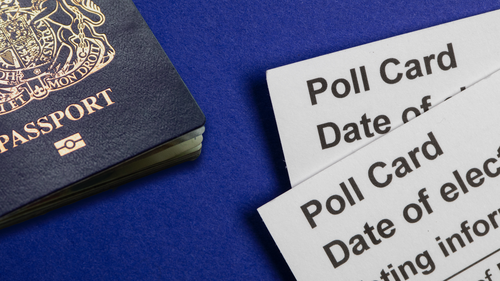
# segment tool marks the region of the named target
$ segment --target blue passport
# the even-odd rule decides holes
[[[0,228],[6,227],[139,177],[182,162],[196,159],[200,153],[205,117],[182,80],[131,0],[118,1],[90,0],[16,0],[0,3]]]

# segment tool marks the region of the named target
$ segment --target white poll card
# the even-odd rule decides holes
[[[273,69],[267,71],[267,80],[291,184],[294,186],[411,119],[456,93],[500,69],[500,14],[499,10],[353,48]]]
[[[297,280],[361,281],[472,280],[500,280],[500,71],[439,105],[433,109],[324,170],[258,209],[260,214]]]

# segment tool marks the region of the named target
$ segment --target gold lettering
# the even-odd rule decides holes
[[[102,95],[106,101],[107,102],[107,106],[112,105],[110,104],[114,104],[114,103],[110,98],[107,92],[107,91],[111,92],[113,91],[109,88],[105,90],[98,93],[97,94],[96,96],[99,98],[99,95],[103,94]]]
[[[27,101],[24,100],[22,95],[20,95],[14,99],[20,102],[20,105],[24,105]]]
[[[49,29],[47,29],[43,31],[42,34],[43,38],[48,37],[52,37],[51,30]]]
[[[92,54],[91,53],[88,57],[88,61],[93,62],[93,63],[97,62],[98,58],[96,55]]]
[[[11,142],[13,148],[30,141],[38,138],[42,135],[47,134],[63,126],[62,121],[65,117],[73,121],[77,121],[83,118],[87,114],[91,114],[115,103],[111,99],[109,94],[113,91],[109,88],[102,91],[93,96],[88,97],[80,101],[83,104],[70,104],[64,111],[56,111],[48,115],[38,119],[36,122],[31,122],[24,125],[23,135],[15,130],[12,130],[12,135],[0,135],[0,154],[8,151],[7,144]],[[26,103],[25,96],[19,95],[13,99],[19,104],[10,102],[0,103],[0,113],[5,112],[5,105],[11,105],[15,108]],[[106,101],[106,105],[102,105],[98,104],[100,98],[102,98]],[[76,77],[74,74],[65,78],[69,80]]]
[[[16,72],[9,72],[5,73],[5,75],[6,76],[5,79],[8,80],[16,80]]]
[[[56,89],[60,87],[59,80],[48,80],[47,78],[46,82],[47,80],[48,86],[52,89]]]
[[[78,74],[79,72],[82,78],[88,73],[88,69],[84,67],[81,67],[77,70]]]
[[[59,80],[59,84],[63,86],[67,86],[70,82],[68,78],[66,77],[61,77]]]
[[[70,83],[72,83],[77,80],[78,80],[75,73],[72,73],[65,76],[70,80]]]
[[[32,123],[29,123],[24,126],[24,131],[29,134],[28,135],[29,140],[32,140],[37,138],[40,136],[40,132],[36,127],[34,123],[35,122],[30,122]],[[31,134],[35,134],[35,136],[29,135]],[[28,127],[31,126],[33,127]]]
[[[95,110],[99,110],[103,108],[102,106],[96,104],[97,100],[97,98],[92,96],[81,100],[81,101],[84,105],[89,115],[95,112]],[[90,100],[90,104],[89,102],[88,100]]]
[[[47,130],[41,130],[42,134],[44,134],[44,135],[51,132],[53,129],[53,127],[51,123],[46,122],[42,122],[43,120],[48,121],[48,118],[45,116],[37,120],[37,124],[39,127],[49,129]]]
[[[7,104],[10,104],[13,110],[14,109],[18,107],[18,106],[16,102],[14,101],[16,100],[11,100],[7,102],[9,103]]]
[[[65,111],[65,114],[68,118],[69,119],[73,121],[76,121],[80,119],[84,116],[85,113],[83,107],[77,104],[72,104],[68,106]],[[71,110],[70,112],[71,107],[75,107],[78,110],[79,114],[78,118],[76,118],[72,115]]]
[[[45,41],[45,43],[43,47],[42,53],[47,56],[50,56],[52,53],[54,46],[54,42],[52,41]],[[52,39],[54,38],[49,38]]]
[[[21,141],[21,145],[29,141],[20,134],[14,130],[12,132],[12,137],[13,147],[17,147],[17,142],[20,141]]]
[[[100,54],[100,50],[101,50],[99,46],[95,45],[92,45],[91,49],[90,54],[94,55],[98,55]]]
[[[5,148],[5,143],[6,145],[9,140],[9,137],[6,135],[0,135],[0,153],[3,153],[7,151],[8,149]],[[3,141],[1,140],[2,138],[3,140]]]
[[[55,89],[62,86],[63,87],[64,87],[77,80],[78,80],[75,73],[71,73],[73,74],[69,74],[60,78],[59,79],[50,81],[51,80],[47,80],[49,86]]]
[[[55,126],[56,124],[56,129],[57,129],[63,126],[59,121],[64,118],[65,115],[64,114],[62,111],[56,111],[56,112],[49,114],[54,124]]]

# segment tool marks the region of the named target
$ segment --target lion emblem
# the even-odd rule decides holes
[[[31,6],[22,7],[17,0],[0,0],[0,115],[9,113],[23,106],[34,99],[42,99],[48,96],[50,92],[56,91],[71,86],[107,65],[114,57],[115,51],[109,43],[105,34],[98,33],[95,28],[104,24],[106,18],[98,6],[90,0],[31,0]]]

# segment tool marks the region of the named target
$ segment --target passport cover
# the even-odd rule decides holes
[[[180,162],[196,158],[199,154],[205,117],[132,1],[49,0],[3,1],[0,6],[0,228],[12,224],[137,177]],[[21,213],[27,206],[31,206],[30,212]]]

